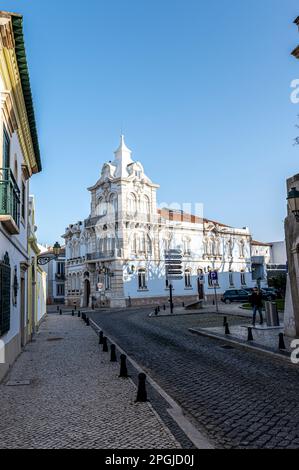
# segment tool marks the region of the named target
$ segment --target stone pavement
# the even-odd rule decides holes
[[[173,449],[181,447],[169,430],[158,416],[149,403],[135,404],[136,388],[131,379],[118,379],[119,363],[110,363],[108,354],[101,351],[97,337],[92,329],[86,326],[79,318],[66,315],[51,314],[47,316],[33,342],[28,344],[8,375],[0,385],[1,404],[0,409],[0,448],[90,448],[113,449],[149,449],[158,448]]]
[[[134,311],[112,312],[107,313],[95,312],[91,315],[95,322],[127,352],[182,408],[186,417],[203,433],[216,448],[253,449],[260,448],[279,449],[286,448],[299,449],[299,407],[298,398],[299,376],[299,365],[292,365],[290,360],[268,354],[263,354],[235,347],[227,349],[223,343],[206,337],[191,334],[189,329],[222,326],[224,316],[211,314],[149,318],[150,309]],[[230,326],[241,324],[242,318],[235,316],[228,317]]]

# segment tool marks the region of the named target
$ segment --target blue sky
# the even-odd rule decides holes
[[[32,178],[31,191],[36,197],[38,232],[40,242],[54,243],[68,224],[87,218],[91,201],[86,189],[98,179],[103,162],[112,159],[123,127],[127,144],[134,152],[133,157],[142,162],[149,177],[161,186],[157,200],[169,202],[204,202],[204,216],[235,226],[249,226],[255,238],[267,241],[283,239],[283,221],[286,210],[285,179],[298,171],[299,147],[293,147],[299,106],[290,102],[290,82],[299,77],[299,62],[289,55],[299,42],[299,34],[292,22],[299,13],[298,1],[292,0],[86,0],[28,0],[10,1],[2,0],[1,9],[23,13],[26,43],[44,172]]]

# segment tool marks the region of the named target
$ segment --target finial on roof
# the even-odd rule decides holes
[[[119,147],[115,152],[115,154],[116,158],[120,158],[124,156],[124,155],[131,156],[132,152],[126,145],[125,142],[124,138],[124,134],[122,132],[121,137],[121,139]]]

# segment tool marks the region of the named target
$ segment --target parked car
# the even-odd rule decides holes
[[[244,289],[233,289],[225,291],[221,298],[221,301],[227,304],[234,302],[248,302],[250,294]]]
[[[263,300],[271,301],[275,300],[279,297],[277,292],[276,289],[272,288],[262,288],[261,290],[262,292]],[[254,288],[245,288],[242,290],[245,290],[250,296],[253,292]]]
[[[275,300],[279,297],[277,292],[276,289],[272,288],[262,288],[263,298],[265,300],[271,301]]]

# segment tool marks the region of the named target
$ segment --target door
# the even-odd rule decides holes
[[[88,307],[89,306],[90,292],[90,282],[89,280],[85,280],[84,285],[84,307]]]
[[[25,279],[24,275],[21,275],[20,295],[21,296],[20,303],[21,301],[20,308],[20,313],[21,317],[20,317],[21,337],[21,347],[24,347],[26,343],[25,321]]]

